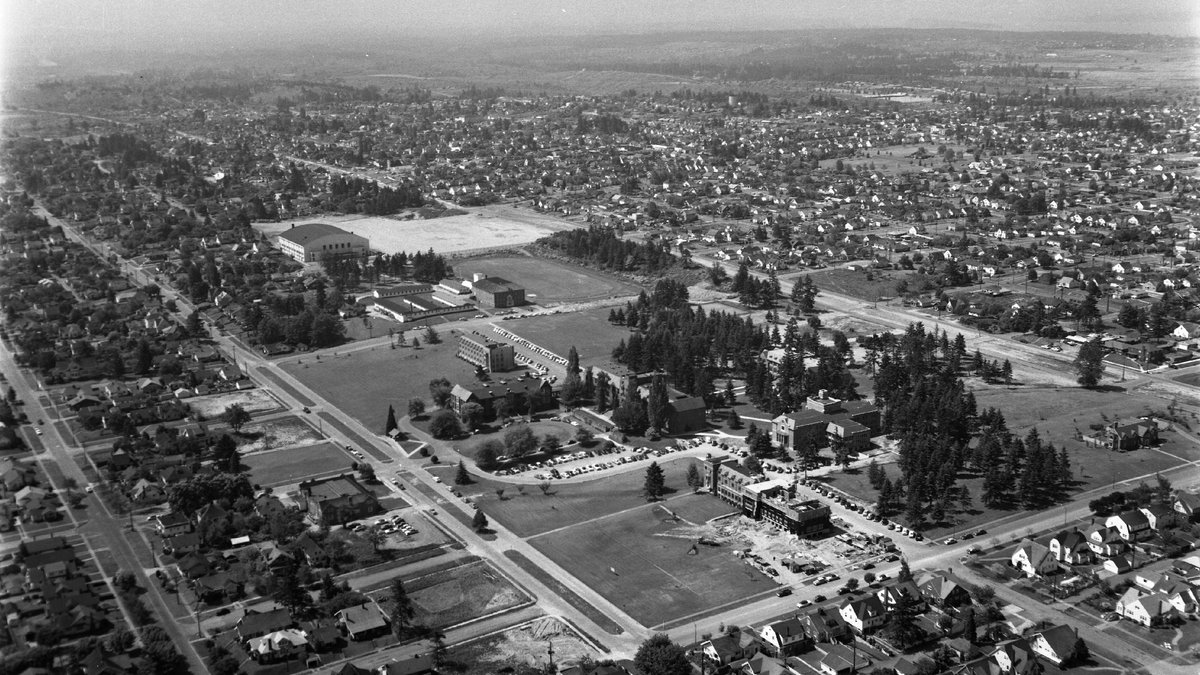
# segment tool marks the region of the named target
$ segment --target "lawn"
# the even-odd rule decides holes
[[[516,588],[487,563],[482,561],[437,572],[416,579],[406,580],[405,587],[413,603],[416,614],[415,621],[418,625],[437,626],[445,629],[469,620],[515,607],[531,600],[528,596]],[[387,592],[385,588],[380,601],[385,603]]]
[[[574,441],[576,427],[564,422],[546,421],[538,421],[527,425],[539,440],[551,434],[557,437],[563,446]],[[474,460],[479,449],[485,442],[496,440],[503,443],[505,434],[516,426],[505,429],[501,428],[472,435],[469,440],[456,442],[455,446],[463,455]],[[572,448],[572,452],[579,448]]]
[[[635,470],[580,483],[554,484],[548,496],[532,485],[521,494],[511,486],[506,490],[503,499],[494,494],[481,493],[476,501],[488,518],[499,522],[519,536],[528,537],[609,515],[623,510],[647,505],[642,493],[645,476],[644,470]],[[685,458],[660,464],[664,472],[666,486],[680,494],[687,490],[686,473],[688,465],[699,460]]]
[[[349,352],[317,360],[305,358],[298,362],[283,363],[281,367],[339,409],[355,418],[369,429],[377,429],[382,434],[388,406],[393,405],[398,416],[407,415],[407,405],[410,398],[419,397],[429,402],[429,381],[444,376],[453,383],[469,383],[475,380],[474,367],[456,356],[457,336],[453,330],[441,330],[442,342],[433,346],[425,344],[424,336],[420,335],[422,346],[418,349],[407,347]]]
[[[619,342],[630,337],[630,329],[611,324],[607,320],[611,308],[599,308],[562,314],[517,319],[498,323],[500,327],[566,358],[571,346],[575,347],[585,362],[598,359],[606,360]]]
[[[693,547],[694,540],[688,530],[671,532],[689,523],[699,524],[733,509],[711,495],[689,494],[662,504],[655,504],[589,523],[583,527],[572,527],[530,539],[539,550],[569,571],[582,583],[600,593],[643,625],[652,626],[700,613],[757,595],[777,590],[778,586],[767,577],[732,555],[727,547]],[[676,522],[670,511],[686,522]]]
[[[548,303],[605,299],[615,296],[638,294],[641,288],[598,271],[546,259],[523,256],[498,256],[476,258],[454,262],[455,274],[463,278],[470,278],[472,274],[479,273],[501,277],[526,288],[526,297],[530,302],[541,305]],[[491,244],[476,244],[485,247]]]
[[[321,443],[304,447],[261,453],[244,457],[241,462],[248,467],[252,482],[266,486],[277,486],[296,483],[305,478],[330,474],[342,470],[349,472],[352,459],[336,446],[330,443]]]

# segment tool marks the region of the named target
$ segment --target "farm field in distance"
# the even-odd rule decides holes
[[[663,503],[645,504],[641,508],[562,529],[530,540],[536,548],[569,571],[582,583],[598,592],[645,626],[654,626],[714,609],[734,601],[748,601],[756,595],[775,592],[779,587],[770,578],[734,556],[730,547],[695,546],[696,554],[688,554],[696,540],[689,527],[731,512],[735,509],[712,495],[689,494]]]
[[[254,228],[272,238],[293,226],[314,223],[327,223],[369,239],[372,249],[391,254],[403,251],[409,253],[432,249],[441,255],[476,249],[527,244],[556,231],[576,228],[580,224],[522,209],[486,207],[482,209],[471,209],[469,214],[429,219],[416,218],[409,220],[388,217],[332,214],[297,220],[289,220],[276,223],[255,223]]]

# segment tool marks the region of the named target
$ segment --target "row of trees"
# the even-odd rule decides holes
[[[638,242],[619,239],[614,229],[592,226],[586,230],[578,229],[557,232],[537,240],[536,245],[600,268],[617,271],[633,271],[650,274],[663,272],[677,262],[666,245],[654,242]]]

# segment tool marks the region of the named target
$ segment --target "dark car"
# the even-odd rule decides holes
[[[789,587],[784,587],[779,589],[776,593],[778,597],[783,597],[788,596],[792,594],[792,589]]]

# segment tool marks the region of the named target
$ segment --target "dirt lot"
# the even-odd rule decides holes
[[[690,494],[659,504],[647,504],[639,508],[530,539],[534,546],[568,570],[580,581],[603,595],[643,625],[654,626],[778,589],[776,582],[731,554],[734,546],[693,546],[700,535],[711,530],[704,523],[715,517],[730,513],[733,507],[712,496]],[[720,578],[720,585],[710,582]]]
[[[193,411],[201,415],[206,419],[214,419],[223,415],[227,407],[234,404],[239,404],[248,412],[252,414],[277,410],[282,407],[279,401],[272,396],[268,391],[261,389],[250,389],[229,393],[190,398],[185,401]]]
[[[249,424],[243,427],[240,437],[248,440],[239,445],[239,451],[244,454],[268,450],[275,450],[315,444],[325,438],[317,430],[299,418],[293,417],[287,417],[263,422]]]
[[[277,223],[255,223],[254,228],[272,237],[293,226],[316,222],[333,224],[342,229],[368,238],[371,249],[387,253],[425,251],[431,248],[440,254],[483,248],[525,244],[556,231],[577,228],[580,224],[521,209],[486,208],[470,210],[470,214],[425,220],[353,215],[328,215],[302,220]]]
[[[507,609],[528,601],[527,597],[485,562],[481,561],[473,564],[457,567],[406,582],[406,588],[416,610],[415,622],[421,625],[432,625],[448,628],[464,621]],[[388,591],[384,589],[382,593],[385,597]]]
[[[528,301],[541,305],[549,303],[604,299],[614,296],[638,294],[640,288],[632,284],[593,270],[545,259],[523,256],[501,256],[473,258],[454,262],[455,273],[466,279],[476,272],[501,277],[525,287]]]
[[[465,644],[456,646],[450,650],[450,661],[469,665],[472,672],[505,672],[506,667],[520,675],[527,673],[541,673],[547,662],[547,646],[553,641],[555,664],[562,667],[576,664],[585,656],[594,659],[602,657],[589,647],[567,626],[553,618],[542,618],[527,624]]]

